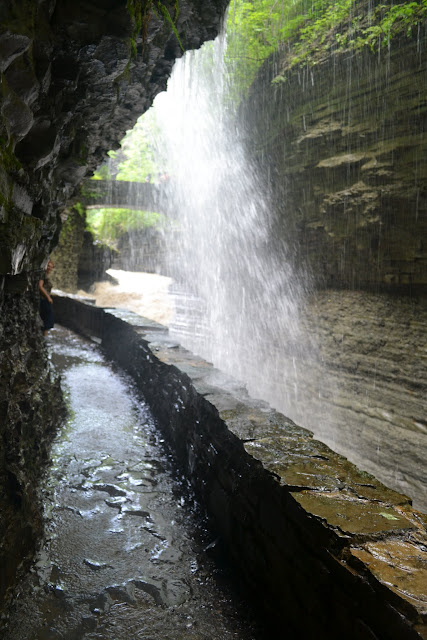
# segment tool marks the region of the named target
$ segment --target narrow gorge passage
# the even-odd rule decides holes
[[[76,640],[101,638],[107,640],[170,640],[262,639],[251,614],[231,588],[225,571],[219,568],[203,549],[213,542],[188,505],[183,487],[174,479],[172,466],[162,447],[162,440],[147,407],[134,396],[128,380],[111,368],[94,345],[60,327],[49,335],[49,349],[55,368],[62,374],[62,385],[68,398],[69,419],[53,445],[52,462],[43,486],[46,523],[45,540],[28,577],[20,587],[5,625],[2,640]]]

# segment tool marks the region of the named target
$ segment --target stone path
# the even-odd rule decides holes
[[[202,549],[214,541],[199,526],[186,501],[182,486],[172,479],[170,463],[162,448],[162,442],[147,407],[135,400],[127,381],[108,366],[95,348],[64,329],[55,329],[49,338],[54,363],[63,373],[63,386],[67,391],[70,413],[68,423],[54,444],[53,461],[45,486],[46,539],[29,576],[17,594],[2,639],[7,640],[90,640],[94,639],[117,640],[170,640],[260,639],[248,610],[232,592],[224,575]]]

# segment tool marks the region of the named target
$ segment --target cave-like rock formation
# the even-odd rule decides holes
[[[36,487],[42,461],[47,457],[49,439],[63,412],[58,385],[51,374],[38,321],[37,282],[57,241],[60,225],[60,215],[83,179],[104,159],[106,151],[117,146],[124,133],[151,104],[156,94],[164,89],[175,59],[183,52],[169,23],[157,14],[151,1],[129,0],[3,0],[0,5],[0,61],[1,83],[0,126],[0,432],[0,505],[3,515],[0,527],[0,599],[13,581],[21,558],[33,548],[36,535],[40,529]],[[225,0],[180,0],[176,26],[184,49],[196,48],[217,34],[226,4]],[[174,3],[165,4],[174,18]]]

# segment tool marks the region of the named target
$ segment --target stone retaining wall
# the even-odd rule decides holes
[[[313,438],[312,434],[273,410],[265,403],[250,398],[243,387],[172,341],[164,327],[126,311],[99,309],[75,299],[57,296],[54,301],[57,321],[102,343],[105,353],[131,375],[147,400],[180,464],[226,545],[232,560],[276,629],[292,638],[363,639],[403,640],[407,638],[427,638],[427,551],[426,517],[412,509],[409,499],[389,489]]]

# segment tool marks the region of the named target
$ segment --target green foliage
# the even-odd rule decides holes
[[[153,147],[153,141],[158,133],[158,126],[155,119],[154,110],[150,110],[139,118],[134,128],[127,132],[121,143],[120,159],[118,163],[118,172],[116,178],[118,180],[144,182],[149,174],[153,176],[161,171],[155,159],[155,155]],[[116,152],[109,152],[110,158],[118,158],[119,154]]]
[[[122,235],[128,231],[133,230],[142,229],[146,227],[161,227],[164,217],[159,213],[138,210],[134,210],[119,208],[93,208],[86,211],[86,220],[88,229],[93,233],[96,239],[109,244],[113,244]]]
[[[121,142],[121,149],[117,151],[108,151],[110,160],[102,164],[94,173],[92,180],[120,180],[132,182],[145,182],[148,176],[155,176],[163,170],[158,163],[158,157],[153,147],[153,142],[159,134],[159,128],[156,122],[154,109],[150,109],[140,117],[132,130],[127,131],[125,136]]]
[[[305,63],[313,64],[319,56],[319,52],[329,50],[335,43],[339,48],[358,49],[368,47],[374,52],[383,46],[388,45],[393,38],[400,34],[411,36],[412,28],[427,18],[427,0],[394,4],[392,0],[386,3],[378,4],[373,10],[369,10],[369,4],[352,0],[341,0],[334,2],[327,0],[317,0],[308,16],[309,20],[308,24],[299,30],[298,40],[293,47],[294,54],[292,60],[292,64]]]
[[[427,18],[427,0],[423,0],[420,2],[410,2],[394,5],[389,8],[382,4],[377,7],[375,13],[378,23],[360,30],[360,34],[353,40],[349,41],[349,46],[360,48],[367,45],[373,50],[380,46],[388,45],[394,36],[404,32],[410,38],[413,28]]]
[[[175,23],[178,17],[179,9],[178,0],[175,0],[174,8],[175,10],[175,19],[172,18],[166,5],[160,0],[127,0],[127,10],[133,22],[133,32],[131,40],[131,49],[134,56],[137,54],[135,40],[140,31],[142,30],[143,41],[146,39],[148,25],[153,10],[158,14],[171,29],[175,35],[182,51],[184,51]]]
[[[84,217],[86,209],[85,208],[80,202],[78,202],[74,204],[72,208],[76,211],[80,217]]]
[[[378,4],[362,0],[231,0],[227,23],[228,44],[226,61],[231,78],[231,98],[237,102],[245,95],[260,66],[273,52],[286,46],[289,48],[288,67],[304,64],[314,64],[333,48],[359,49],[365,47],[375,50],[390,43],[393,38],[400,34],[406,34],[409,38],[415,26],[427,19],[427,0],[396,3],[390,0]],[[274,80],[275,84],[283,82],[283,76],[277,76]]]
[[[179,36],[177,29],[173,20],[166,6],[161,2],[157,0],[152,0],[152,6],[157,12],[165,21],[170,27],[174,33],[177,39],[178,43],[180,47],[183,52],[185,51]],[[175,21],[178,16],[178,2],[175,2]]]
[[[159,130],[155,117],[155,110],[149,110],[139,118],[134,128],[127,132],[121,143],[121,149],[117,151],[110,151],[108,155],[110,160],[99,167],[93,176],[94,180],[120,180],[132,182],[147,182],[147,176],[152,176],[152,182],[159,172],[163,174],[165,163],[161,168],[157,162],[153,142],[159,134]],[[158,213],[120,208],[96,208],[87,210],[87,225],[96,238],[106,243],[113,243],[124,233],[129,230],[140,229],[150,226],[158,227],[163,224],[164,216]],[[85,190],[84,197],[90,197],[90,193]]]
[[[112,178],[108,162],[104,163],[98,167],[91,179],[96,180],[112,180]],[[82,191],[83,195],[87,196],[88,195],[84,189],[82,187]],[[90,198],[90,193],[89,196]]]
[[[132,20],[133,24],[133,39],[137,36],[141,29],[143,25],[143,15],[142,0],[127,0],[127,10]]]
[[[249,88],[260,66],[268,56],[272,53],[296,31],[306,18],[305,9],[306,0],[231,0],[227,21],[227,42],[226,63],[227,69],[231,77],[231,98],[238,102]]]

